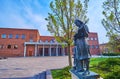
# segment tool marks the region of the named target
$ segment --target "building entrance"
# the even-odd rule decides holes
[[[29,51],[28,57],[29,56],[33,56],[33,51]]]

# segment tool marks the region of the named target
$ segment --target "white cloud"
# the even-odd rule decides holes
[[[45,17],[40,14],[36,13],[38,14],[34,13],[34,10],[33,12],[32,7],[26,6],[27,5],[23,2],[22,2],[24,6],[24,10],[25,12],[24,17],[29,20],[29,23],[33,25],[34,25],[35,28],[39,29],[41,35],[49,35],[51,34],[47,31],[47,27],[46,24],[47,26],[47,21],[45,21]],[[38,4],[37,5],[38,7]]]
[[[34,28],[32,25],[28,24],[26,24],[24,19],[18,15],[16,14],[8,14],[10,15],[5,14],[8,16],[0,16],[1,20],[0,18],[1,26],[1,27],[5,27],[16,28]]]
[[[11,1],[7,2],[3,2],[6,4],[4,4],[4,8],[2,7],[4,11],[2,12],[1,10],[0,15],[0,27],[4,27],[15,28],[22,28],[33,29],[37,29],[39,30],[41,35],[50,35],[50,34],[47,30],[47,23],[44,18],[45,18],[45,16],[41,11],[41,8],[45,6],[41,6],[39,2],[38,1],[38,0],[33,1],[33,0],[26,1],[24,0],[19,0],[21,1],[17,1],[17,3]],[[35,12],[36,10],[40,10],[40,11]]]

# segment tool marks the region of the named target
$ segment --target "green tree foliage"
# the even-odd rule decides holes
[[[74,21],[76,17],[82,21],[85,22],[89,21],[88,20],[88,19],[86,15],[87,11],[88,0],[84,0],[82,3],[80,0],[55,0],[56,1],[52,1],[50,4],[51,13],[48,13],[48,17],[44,19],[48,21],[48,23],[47,27],[49,32],[54,35],[57,41],[59,42],[63,42],[67,43],[68,49],[69,60],[69,64],[70,66],[72,65],[71,61],[70,46],[72,45],[73,41],[73,37],[74,33],[76,30],[74,23]]]
[[[103,9],[103,14],[105,17],[102,21],[103,26],[104,26],[107,31],[108,32],[117,33],[115,32],[120,33],[120,0],[107,0],[103,3],[103,7],[104,11]]]
[[[116,52],[116,50],[120,50],[120,39],[118,34],[112,34],[109,39],[110,39],[109,43],[106,45],[109,46],[109,50],[112,52]]]
[[[120,29],[120,0],[107,0],[103,2],[103,7],[104,11],[103,9],[104,20],[103,18],[102,23],[107,32],[107,36],[108,36],[110,40],[109,44],[111,49],[112,48],[113,50],[116,49],[120,48],[120,44],[119,41],[120,43],[120,38],[117,37],[119,37]]]

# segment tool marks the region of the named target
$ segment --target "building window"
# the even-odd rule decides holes
[[[7,48],[10,49],[11,49],[11,45],[8,45]]]
[[[30,39],[30,42],[33,42],[33,39]]]
[[[92,40],[93,40],[92,36],[91,39]]]
[[[2,34],[2,38],[6,38],[6,34]]]
[[[51,39],[50,43],[54,43],[54,39]]]
[[[45,43],[48,43],[48,40],[46,40]]]
[[[20,38],[19,37],[18,33],[17,35],[16,33],[16,39]]]
[[[50,43],[53,43],[52,39],[51,41],[50,39]]]
[[[30,42],[33,42],[34,34],[30,34]]]
[[[2,45],[0,45],[0,49],[2,49]]]
[[[93,45],[90,47],[93,49],[96,47]]]
[[[97,38],[93,38],[96,40],[97,40]]]
[[[98,47],[100,46],[96,45],[96,49],[100,48]]]
[[[8,38],[12,38],[14,36],[11,34],[9,34]]]
[[[93,46],[89,45],[89,48],[92,49],[92,47]]]
[[[88,45],[88,48],[90,48],[90,45]]]
[[[22,35],[22,39],[25,39],[25,35],[23,33]]]
[[[4,48],[3,47],[3,45],[0,45],[0,49]]]
[[[43,40],[39,40],[40,44],[42,41]]]
[[[14,45],[14,49],[18,49],[18,45]]]
[[[34,34],[30,34],[30,39],[33,39],[34,38]]]

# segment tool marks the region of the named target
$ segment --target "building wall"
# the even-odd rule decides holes
[[[91,32],[90,31],[88,38],[88,42],[90,49],[90,53],[93,55],[100,55],[99,42],[97,33]],[[49,43],[50,41],[56,39],[52,36],[40,36],[40,40],[44,42],[47,40]],[[72,55],[73,51],[73,47],[75,46],[71,46],[70,52]]]
[[[37,36],[38,32],[37,30],[23,29],[19,29],[5,28],[0,28],[0,47],[2,45],[3,48],[0,48],[0,56],[23,56],[24,48],[24,42],[29,42],[31,38],[34,42],[35,42],[39,40],[39,37]],[[6,38],[2,38],[2,34],[6,34]],[[16,50],[14,47],[14,45],[17,45],[18,47]],[[16,34],[20,35],[19,36],[19,38],[16,38]],[[25,36],[25,37],[23,40],[22,37],[23,33]],[[9,38],[9,35],[12,34],[12,38]],[[8,48],[8,45],[11,45],[11,48]]]
[[[49,41],[47,42],[54,41],[55,41],[55,37],[53,36],[40,36],[40,40],[43,42]]]
[[[93,32],[89,33],[88,40],[89,47],[90,49],[90,53],[93,55],[100,55],[99,42],[97,33],[91,33]]]
[[[39,42],[37,41],[42,42],[40,41],[45,42],[55,42],[55,38],[52,36],[40,36],[38,30],[34,29],[22,29],[6,28],[0,28],[0,46],[3,46],[3,48],[0,47],[0,56],[24,56],[24,43],[27,42]],[[90,33],[89,36],[89,38],[88,42],[90,46],[90,51],[92,55],[95,55],[100,54],[99,46],[98,37],[97,33]],[[27,45],[26,48],[26,56],[35,56],[35,45]],[[43,51],[41,50],[42,46],[37,46],[38,53],[41,53],[38,51]],[[6,38],[1,38],[2,36],[2,34],[6,34]],[[65,52],[66,56],[68,54],[67,52],[67,48],[65,48]],[[47,53],[49,46],[45,46],[46,50]],[[24,34],[25,35],[25,39],[22,39],[22,35]],[[12,34],[12,38],[9,38],[9,34]],[[16,44],[18,48],[16,50],[14,47]],[[16,38],[16,34],[20,35],[19,36],[19,38]],[[8,48],[8,45],[11,45],[11,48]],[[72,50],[73,46],[71,49],[71,53],[73,53]],[[98,48],[95,47],[98,46]],[[61,52],[61,47],[60,50]]]
[[[100,47],[100,52],[103,53],[108,53],[108,50],[107,43],[104,43],[99,45]]]

